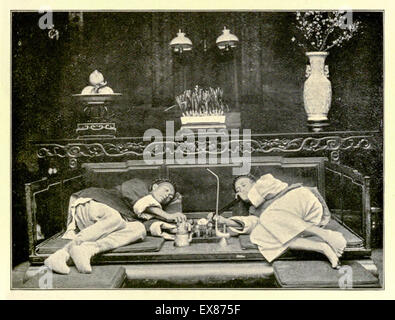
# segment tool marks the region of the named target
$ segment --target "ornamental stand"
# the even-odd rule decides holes
[[[114,104],[122,94],[118,93],[112,93],[110,94],[74,94],[73,97],[77,98],[83,105],[83,111],[88,117],[88,121],[85,123],[78,123],[76,131],[78,139],[85,138],[115,138],[116,132],[116,124],[110,121],[112,114],[109,110],[114,106]]]
[[[82,138],[115,138],[116,128],[115,123],[110,121],[112,114],[108,111],[114,104],[114,103],[122,94],[114,92],[107,84],[102,73],[96,70],[89,75],[89,84],[91,85],[85,87],[80,94],[74,94],[73,96],[84,105],[83,111],[88,118],[88,123],[78,123],[76,131],[79,139]]]

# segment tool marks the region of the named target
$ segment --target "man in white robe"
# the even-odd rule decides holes
[[[270,174],[265,174],[258,181],[251,175],[237,177],[234,182],[235,194],[251,206],[250,210],[253,214],[246,216],[234,216],[228,219],[218,216],[219,222],[226,223],[232,232],[242,234],[250,234],[251,242],[257,244],[260,251],[267,261],[271,262],[282,254],[287,248],[320,252],[328,258],[333,268],[339,268],[339,258],[342,254],[346,246],[346,241],[341,233],[322,228],[330,221],[330,213],[324,201],[318,192],[311,188],[304,187],[300,184],[289,185],[275,178]],[[305,236],[315,236],[310,238]]]

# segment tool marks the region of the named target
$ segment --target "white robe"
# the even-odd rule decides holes
[[[287,184],[267,174],[256,182],[248,194],[248,198],[258,212],[259,219],[255,216],[241,217],[232,217],[231,219],[243,223],[244,229],[236,232],[246,234],[250,233],[250,238],[251,242],[257,245],[259,250],[268,262],[271,262],[283,253],[288,247],[291,240],[313,225],[322,227],[327,224],[330,218],[328,209],[324,215],[323,205],[308,187],[300,187],[292,189],[273,201],[269,206],[263,208],[265,201],[273,199],[280,193],[288,188]]]
[[[251,233],[250,238],[251,242],[257,244],[260,251],[267,261],[271,262],[285,251],[288,247],[291,240],[313,225],[319,226],[323,215],[323,209],[321,204],[309,189],[302,187],[290,191],[275,201],[260,214],[259,222]]]

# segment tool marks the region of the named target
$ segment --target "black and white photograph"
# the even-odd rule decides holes
[[[383,170],[385,10],[334,8],[291,9],[165,10],[58,10],[45,5],[35,10],[10,10],[11,155],[11,290],[15,292],[62,290],[172,289],[251,290],[381,291],[385,290]]]

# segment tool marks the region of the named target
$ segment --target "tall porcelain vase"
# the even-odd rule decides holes
[[[303,94],[305,111],[306,111],[309,125],[313,131],[322,131],[323,127],[328,126],[328,120],[327,116],[330,108],[332,95],[331,82],[328,80],[329,74],[328,66],[325,65],[325,60],[328,54],[327,52],[307,52],[306,55],[309,59],[310,63],[306,69],[306,75],[307,79],[304,84],[304,90]]]

